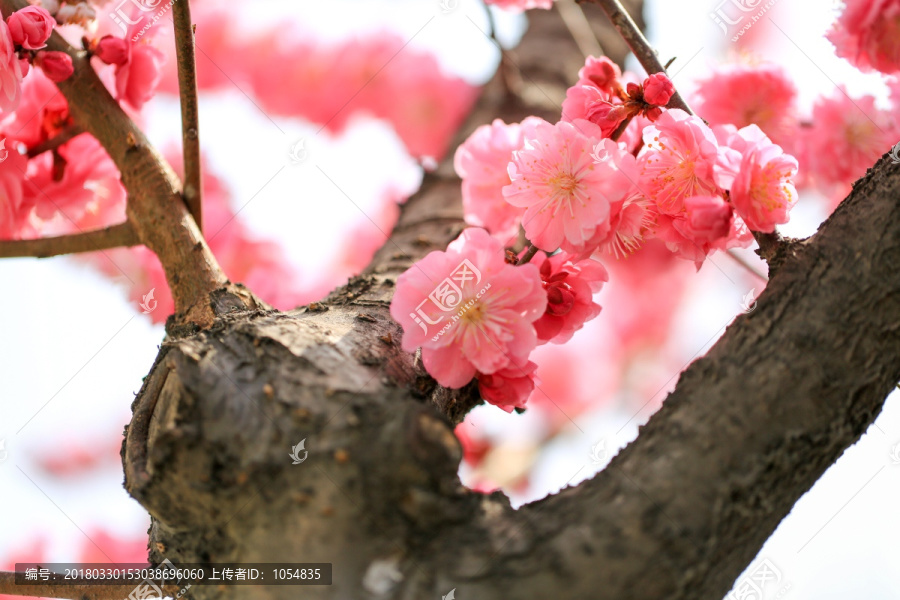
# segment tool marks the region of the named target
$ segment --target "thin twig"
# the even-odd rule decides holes
[[[33,257],[42,258],[64,254],[97,251],[117,247],[138,245],[140,241],[131,224],[127,222],[101,229],[78,233],[52,237],[22,240],[0,240],[0,258],[23,257]]]
[[[595,33],[580,6],[573,0],[557,0],[554,5],[580,51],[583,55],[599,57],[605,54],[601,45]]]
[[[590,0],[601,7],[625,42],[648,74],[652,74],[660,72],[667,73],[656,53],[619,0]],[[690,114],[694,114],[690,108],[676,90],[667,105],[668,108],[677,108],[685,111]]]
[[[529,263],[539,250],[539,248],[533,244],[530,244],[530,246],[526,252],[522,257],[517,263],[517,265],[521,265]]]
[[[63,129],[54,137],[37,144],[28,150],[27,154],[29,158],[33,158],[43,153],[57,148],[84,132],[82,128],[74,124],[68,126]]]
[[[729,256],[736,262],[757,278],[764,282],[768,282],[768,277],[762,273],[732,249],[727,250],[728,257]]]
[[[194,30],[191,17],[189,0],[180,0],[173,5],[173,14],[175,34],[175,41],[182,119],[183,154],[184,158],[184,179],[183,194],[185,202],[198,226],[202,230],[201,185],[201,168],[199,130],[199,119]]]
[[[629,115],[620,123],[616,130],[615,129],[609,138],[613,141],[618,141],[625,131],[633,119],[633,115]]]

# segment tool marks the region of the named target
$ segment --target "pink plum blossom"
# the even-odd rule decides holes
[[[586,121],[571,123],[561,121],[555,125],[544,122],[534,125],[534,139],[527,138],[523,149],[515,152],[509,167],[511,184],[503,188],[504,196],[511,205],[527,209],[522,219],[527,238],[540,249],[554,252],[564,241],[572,248],[583,247],[595,234],[598,226],[609,221],[610,204],[605,178],[613,168],[606,163],[596,163],[591,155],[595,144],[601,137],[599,128]]]
[[[811,126],[802,130],[800,159],[808,176],[818,187],[839,201],[845,197],[852,183],[864,175],[871,166],[900,139],[900,126],[893,112],[879,109],[873,96],[867,95],[850,98],[842,87],[840,92],[828,97],[819,98],[813,108]]]
[[[486,0],[487,4],[491,4],[502,8],[519,12],[535,8],[546,9],[550,9],[552,6],[553,0]]]
[[[749,65],[739,64],[725,66],[716,70],[708,77],[699,81],[694,100],[696,111],[712,125],[732,124],[739,128],[754,124],[758,125],[770,138],[783,146],[794,138],[797,125],[797,88],[780,65],[770,64]]]
[[[666,110],[655,123],[644,130],[645,148],[640,157],[642,169],[640,186],[656,205],[661,213],[676,215],[683,209],[684,200],[690,196],[714,194],[718,191],[712,175],[718,155],[718,143],[712,130],[698,117],[689,115],[680,109]]]
[[[67,53],[59,51],[39,51],[35,58],[35,65],[39,67],[50,80],[56,82],[60,82],[69,78],[74,72],[74,68],[72,59]]]
[[[507,244],[517,236],[523,210],[506,202],[502,187],[511,184],[507,168],[515,150],[520,149],[524,143],[524,129],[531,128],[542,120],[530,116],[521,124],[506,124],[497,119],[491,124],[478,127],[457,150],[454,159],[454,165],[457,173],[462,179],[462,203],[466,222],[471,225],[484,228]]]
[[[776,224],[786,223],[789,219],[788,213],[797,201],[797,191],[792,181],[798,170],[798,161],[792,156],[784,153],[781,147],[772,143],[759,127],[751,125],[737,131],[730,136],[727,143],[728,147],[720,156],[720,164],[717,170],[717,179],[722,187],[729,189],[731,202],[748,227],[754,231],[773,232]]]
[[[22,71],[19,59],[16,54],[10,30],[6,22],[0,19],[0,111],[7,112],[12,112],[18,107],[21,94]]]
[[[99,59],[105,63],[113,65],[122,65],[126,63],[129,57],[128,48],[128,42],[121,38],[116,37],[112,35],[104,35],[97,43],[94,49],[94,53]]]
[[[128,56],[126,61],[117,65],[115,75],[115,86],[117,99],[123,101],[136,110],[141,110],[146,102],[150,100],[156,92],[156,88],[161,78],[161,66],[165,59],[165,55],[158,49],[148,43],[142,39],[136,43],[128,42]]]
[[[652,105],[660,106],[664,106],[668,103],[675,91],[674,85],[664,73],[656,73],[651,75],[644,81],[643,88],[643,97],[646,102]]]
[[[826,37],[835,45],[837,55],[846,59],[862,70],[874,69],[889,74],[900,71],[900,0],[844,0],[845,9]]]
[[[56,22],[46,9],[36,6],[27,6],[13,13],[8,17],[7,22],[14,43],[28,50],[36,50],[44,47],[52,32]]]
[[[399,277],[391,307],[391,316],[404,327],[402,343],[403,350],[411,352],[421,347],[423,363],[427,371],[443,386],[461,388],[479,373],[491,375],[511,365],[522,364],[538,342],[533,323],[545,312],[547,300],[544,294],[538,268],[534,265],[512,266],[505,261],[503,245],[481,228],[469,228],[443,252],[431,252]]]
[[[550,342],[560,344],[567,342],[577,330],[581,329],[586,322],[596,317],[601,312],[601,307],[593,301],[593,294],[599,292],[608,278],[607,271],[600,262],[591,258],[580,260],[564,252],[560,252],[550,257],[538,253],[533,260],[539,268],[543,287],[547,295],[547,307],[545,313],[534,323],[540,343]]]
[[[527,360],[511,364],[491,374],[485,374],[479,373],[477,376],[479,391],[483,399],[507,412],[511,412],[516,408],[524,408],[528,399],[535,387],[535,372],[537,368],[536,363]]]
[[[608,95],[613,95],[617,89],[621,88],[621,83],[622,73],[618,65],[605,56],[598,57],[588,56],[583,67],[578,71],[579,79],[577,85],[590,85],[599,89]]]
[[[30,205],[24,201],[23,192],[24,173],[27,163],[27,158],[19,153],[16,148],[17,143],[13,138],[7,137],[4,144],[5,148],[0,153],[5,154],[5,159],[0,165],[0,239],[17,239],[31,233],[29,226]]]

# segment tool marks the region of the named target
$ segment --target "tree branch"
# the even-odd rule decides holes
[[[183,155],[184,165],[184,184],[183,189],[184,199],[200,230],[202,230],[202,215],[201,196],[202,190],[198,99],[195,52],[195,27],[192,23],[189,0],[178,0],[173,6],[175,34],[175,42],[182,120]]]
[[[95,72],[86,53],[73,48],[55,31],[48,40],[48,49],[65,52],[73,58],[74,74],[66,80],[56,84],[67,100],[75,124],[93,135],[104,147],[120,171],[123,183],[128,191],[127,215],[139,240],[157,254],[165,270],[177,309],[174,325],[183,324],[204,327],[211,325],[219,314],[238,309],[254,308],[261,305],[252,295],[228,281],[187,209],[180,192],[181,185],[171,168],[109,93]],[[25,0],[0,0],[0,9],[7,15],[30,4]]]
[[[65,254],[95,251],[124,246],[132,246],[141,244],[129,222],[120,224],[97,230],[59,236],[22,240],[0,240],[0,258],[23,257],[32,257],[43,258]]]
[[[579,0],[583,2],[593,2],[599,5],[606,14],[618,32],[625,41],[648,75],[660,72],[666,74],[666,69],[660,61],[655,50],[651,46],[649,42],[619,0]],[[668,103],[667,108],[677,108],[694,115],[694,113],[676,90]]]
[[[76,125],[70,125],[59,132],[56,136],[36,145],[28,150],[27,154],[29,158],[33,158],[47,151],[53,150],[64,144],[84,132],[81,128]]]

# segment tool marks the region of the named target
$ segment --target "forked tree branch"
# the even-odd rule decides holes
[[[156,253],[162,264],[175,302],[176,314],[174,325],[183,324],[204,327],[211,325],[217,315],[228,311],[258,306],[258,301],[244,290],[230,284],[207,245],[183,200],[180,183],[169,165],[110,94],[97,75],[86,52],[72,47],[55,31],[48,40],[48,49],[67,53],[73,59],[74,75],[56,85],[67,99],[74,123],[95,137],[106,150],[120,171],[123,183],[128,192],[126,212],[138,239]],[[5,16],[30,4],[25,0],[0,0],[0,8]]]
[[[619,0],[578,0],[582,2],[593,2],[600,6],[637,59],[648,74],[660,73],[666,73],[666,69],[659,59],[657,54],[625,8]],[[666,107],[682,109],[690,114],[695,114],[676,90]]]

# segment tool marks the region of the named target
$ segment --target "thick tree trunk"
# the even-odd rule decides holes
[[[590,481],[513,512],[503,494],[481,495],[462,488],[456,474],[461,452],[451,429],[479,399],[472,388],[451,392],[438,388],[414,359],[399,348],[400,330],[387,314],[396,276],[427,251],[442,248],[460,232],[459,183],[445,164],[404,207],[400,223],[368,270],[322,302],[291,312],[234,312],[199,334],[172,331],[136,400],[123,451],[127,490],[152,513],[151,560],[181,562],[333,562],[335,583],[329,587],[194,587],[195,597],[312,598],[439,598],[454,588],[459,599],[720,598],[796,501],[872,421],[900,375],[900,210],[900,168],[883,159],[814,238],[784,248],[780,266],[751,316],[740,316],[707,356],[691,365],[662,409],[609,467]],[[523,68],[522,88],[509,95],[493,81],[467,129],[496,116],[512,121],[532,113],[558,118],[558,103],[582,61],[553,13],[538,13],[515,61]],[[287,454],[303,439],[309,456],[296,466]],[[546,56],[557,56],[561,68],[547,66]]]

